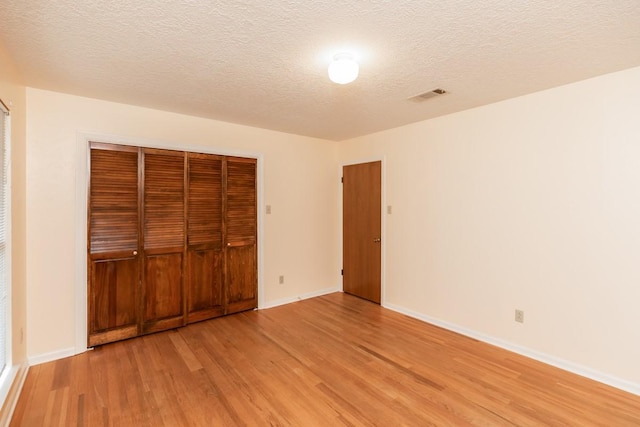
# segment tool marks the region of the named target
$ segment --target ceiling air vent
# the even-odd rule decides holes
[[[444,89],[438,88],[409,98],[408,99],[415,102],[421,102],[447,93]]]

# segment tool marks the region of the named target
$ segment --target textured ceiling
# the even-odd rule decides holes
[[[0,0],[0,39],[21,71],[28,86],[121,102],[332,140],[341,140],[640,65],[640,0],[513,0],[367,0],[333,1],[287,0],[279,1],[257,0],[222,1],[218,0]],[[332,54],[347,48],[355,52],[361,63],[360,79],[344,87],[330,82],[325,71]],[[439,87],[450,93],[421,103],[407,101],[408,97]]]

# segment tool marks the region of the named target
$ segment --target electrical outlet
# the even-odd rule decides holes
[[[285,276],[281,275],[279,277],[279,284],[284,284],[284,277]]]
[[[524,323],[524,314],[523,310],[520,310],[516,309],[515,312],[515,321],[520,323]]]

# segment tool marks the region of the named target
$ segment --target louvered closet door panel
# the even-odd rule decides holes
[[[187,221],[188,293],[187,304],[188,322],[194,322],[219,316],[224,314],[223,284],[223,269],[224,265],[222,240],[223,232],[223,170],[223,157],[204,154],[188,153],[188,190]]]
[[[142,328],[144,333],[177,327],[184,324],[184,307],[183,270],[185,239],[185,153],[167,150],[144,149],[143,154],[144,158],[143,189],[144,198],[143,209],[144,270],[143,287],[143,311]]]
[[[232,158],[227,158],[227,210],[226,214],[227,242],[234,245],[239,243],[248,244],[256,243],[256,230],[257,226],[256,217],[257,208],[256,203],[256,159]]]
[[[137,255],[139,243],[138,210],[138,148],[98,143],[90,143],[90,172],[88,214],[88,345],[92,346],[136,336],[138,331],[139,260]]]
[[[144,244],[145,250],[159,248],[183,248],[185,239],[184,199],[185,195],[184,184],[184,153],[166,150],[155,150],[145,149],[144,154]]]
[[[109,146],[105,144],[94,144],[91,149],[90,196],[90,254],[138,250],[138,149],[134,147]]]
[[[232,313],[257,307],[257,205],[256,182],[256,159],[229,158],[226,164],[226,264],[227,304],[226,313]]]
[[[219,156],[193,153],[188,153],[189,162],[188,185],[188,243],[190,248],[195,248],[201,245],[208,247],[212,246],[220,249],[222,245],[222,168],[223,158]]]

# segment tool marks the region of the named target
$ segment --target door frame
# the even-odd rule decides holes
[[[257,163],[256,177],[257,181],[257,254],[258,269],[257,273],[258,289],[258,309],[265,307],[265,296],[263,275],[264,271],[263,228],[264,221],[262,208],[264,195],[263,172],[263,153],[237,150],[230,150],[223,147],[191,144],[181,144],[175,141],[153,140],[98,133],[78,132],[76,139],[76,182],[74,208],[75,234],[75,252],[74,256],[75,274],[75,308],[74,312],[75,330],[75,346],[56,355],[62,357],[83,353],[88,350],[87,343],[87,317],[88,313],[87,274],[87,239],[88,191],[90,172],[90,154],[89,141],[140,147],[194,152],[256,159]]]
[[[343,223],[344,218],[343,189],[342,179],[344,167],[366,163],[375,162],[381,162],[381,228],[381,295],[380,306],[386,307],[386,244],[386,208],[387,204],[386,193],[386,156],[380,157],[375,157],[359,158],[341,163],[339,167],[339,175],[338,181],[340,186],[339,193],[339,210],[340,214],[339,221],[339,230],[340,242],[339,249],[340,269],[344,266],[343,240],[344,236]],[[339,290],[344,293],[343,282],[343,276],[339,272]]]

